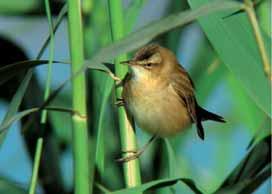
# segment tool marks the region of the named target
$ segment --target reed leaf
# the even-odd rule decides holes
[[[222,61],[243,84],[247,93],[264,112],[271,117],[269,93],[270,89],[269,82],[264,74],[263,67],[257,47],[250,24],[245,14],[245,13],[238,14],[225,18],[224,17],[234,12],[230,11],[227,11],[225,12],[215,13],[204,18],[199,19],[200,24],[211,43]],[[206,0],[188,0],[193,10],[198,8],[206,5],[210,5],[210,1]],[[227,1],[219,1],[223,3]],[[267,43],[272,41],[270,39]],[[253,77],[255,81],[252,81]]]

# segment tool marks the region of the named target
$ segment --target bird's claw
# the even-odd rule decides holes
[[[132,160],[134,160],[140,157],[140,155],[144,152],[140,151],[142,150],[138,151],[130,150],[132,151],[126,151],[126,153],[134,153],[128,156],[123,157],[115,160],[118,162],[128,162]]]
[[[124,99],[122,99],[118,98],[115,103],[116,106],[121,107],[119,106],[124,106],[125,102],[124,103]]]
[[[136,150],[127,150],[125,151],[126,150],[122,151],[123,154],[130,153],[136,154],[138,151]]]

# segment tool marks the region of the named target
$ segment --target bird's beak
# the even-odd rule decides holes
[[[131,60],[126,60],[128,61],[123,61],[119,63],[121,64],[125,64],[130,66],[135,65],[135,61]]]

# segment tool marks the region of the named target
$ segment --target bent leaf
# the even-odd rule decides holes
[[[108,61],[121,54],[132,51],[146,44],[158,36],[171,30],[189,23],[202,16],[204,16],[212,13],[221,11],[226,10],[236,11],[241,9],[241,3],[236,2],[232,1],[213,1],[209,5],[205,5],[195,9],[180,12],[176,14],[171,15],[160,20],[152,23],[134,32],[129,34],[124,38],[109,45],[99,50],[90,61],[90,65],[97,64],[103,62]]]
[[[236,14],[230,17],[224,18],[232,13],[232,11],[227,11],[223,12],[217,13],[199,19],[200,24],[214,48],[223,62],[231,71],[243,84],[247,93],[264,112],[271,117],[270,106],[270,88],[268,79],[265,77],[262,63],[255,39],[253,35],[252,26],[251,26],[245,13]],[[200,6],[210,5],[210,0],[189,0],[190,6],[194,9]],[[267,39],[267,43],[272,42]],[[219,1],[223,3],[227,1]]]
[[[13,115],[15,116],[10,117],[2,122],[0,126],[0,137],[4,136],[3,135],[10,126],[15,122],[30,114],[39,110],[39,108],[31,108],[33,109],[28,109],[18,113],[18,114]],[[0,139],[0,143],[2,142],[1,140],[3,139]]]
[[[113,80],[108,77],[104,77],[106,78],[102,79],[104,87],[103,88],[103,92],[99,93],[100,96],[99,97],[100,100],[99,105],[100,105],[98,114],[97,129],[97,136],[96,149],[96,153],[95,158],[98,170],[100,174],[103,174],[104,173],[105,165],[105,151],[106,153],[105,146],[106,141],[105,138],[105,133],[106,135],[105,128],[105,116],[107,105],[107,103],[111,94],[114,84]]]
[[[26,71],[31,68],[34,67],[44,64],[48,63],[48,60],[28,60],[26,61],[21,61],[14,63],[3,66],[5,67],[0,68],[0,85],[4,83],[14,76],[19,74],[25,71]]]
[[[179,181],[180,181],[187,185],[194,193],[198,194],[202,194],[202,193],[191,179],[183,178],[177,177],[179,178],[170,178],[157,180],[146,183],[136,187],[125,189],[113,192],[110,192],[110,194],[135,194],[142,193],[149,190],[154,190],[170,186],[175,184]]]
[[[255,190],[257,185],[259,185],[265,181],[271,174],[264,173],[271,164],[270,156],[271,150],[271,135],[269,135],[260,142],[255,146],[232,172],[215,193],[230,193],[227,191],[234,191],[231,193],[242,193],[243,189],[248,191],[249,187],[253,190],[244,193],[251,193]]]
[[[15,115],[18,110],[21,103],[26,90],[29,82],[31,78],[32,74],[32,70],[30,70],[27,74],[17,90],[11,101],[8,109],[1,124],[0,125],[0,147],[2,143],[6,134],[6,130],[3,129],[7,129],[10,125],[11,121],[10,123],[11,118]],[[3,130],[5,131],[2,131]]]

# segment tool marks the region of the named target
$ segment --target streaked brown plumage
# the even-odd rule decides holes
[[[220,122],[224,122],[222,117],[207,111],[199,106],[196,101],[193,83],[185,69],[181,66],[173,53],[168,49],[155,44],[151,44],[144,47],[137,52],[132,60],[125,62],[130,65],[132,72],[125,77],[122,97],[124,101],[126,110],[133,116],[137,125],[142,129],[147,131],[152,134],[156,134],[161,137],[170,136],[182,131],[193,123],[196,123],[197,131],[200,138],[204,140],[204,132],[201,121],[208,120],[212,120]]]

